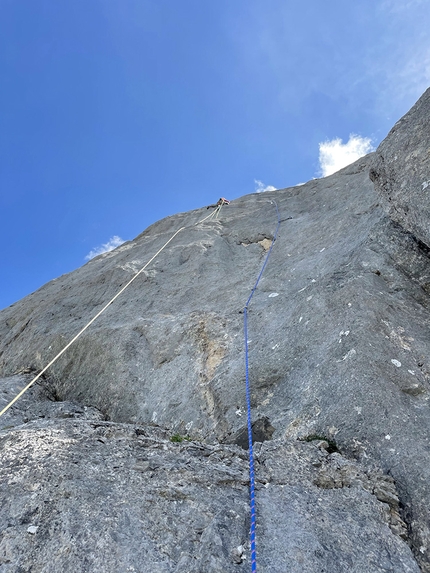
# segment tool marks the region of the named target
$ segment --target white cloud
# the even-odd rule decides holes
[[[99,255],[112,250],[124,243],[125,241],[118,236],[114,235],[116,236],[111,237],[107,243],[101,245],[93,249],[86,255],[85,260],[89,260]]]
[[[319,145],[319,155],[320,171],[323,177],[330,175],[344,167],[352,163],[361,157],[374,150],[370,138],[361,137],[357,135],[351,134],[348,142],[344,144],[340,138],[336,138],[330,141],[322,142]]]
[[[254,180],[255,186],[255,191],[258,193],[277,190],[276,187],[269,185],[266,186],[262,181],[258,180]]]

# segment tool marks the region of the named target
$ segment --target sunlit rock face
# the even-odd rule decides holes
[[[256,450],[258,554],[263,572],[430,571],[429,357],[429,215],[430,171],[428,157],[430,99],[428,91],[374,152],[331,176],[298,187],[245,196],[222,208],[219,217],[201,222],[208,214],[206,208],[165,218],[128,243],[55,280],[0,313],[0,399],[5,405],[114,295],[180,227],[185,227],[156,259],[55,364],[40,383],[0,419],[3,467],[0,556],[0,571],[37,571],[249,571],[243,308],[269,249],[280,214],[279,234],[249,309],[249,355],[253,427]]]

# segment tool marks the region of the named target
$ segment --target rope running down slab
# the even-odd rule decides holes
[[[58,359],[90,326],[132,283],[148,266],[165,248],[180,232],[187,228],[190,228],[214,217],[215,213],[219,214],[220,207],[217,207],[211,214],[192,225],[182,227],[176,231],[156,253],[132,278],[104,307],[86,324],[64,348],[38,373],[0,412],[0,417],[43,375]]]
[[[252,289],[244,308],[245,363],[246,385],[247,423],[248,432],[249,454],[250,496],[250,504],[251,522],[250,533],[251,555],[251,572],[257,571],[256,553],[255,532],[256,522],[255,499],[255,476],[251,418],[251,406],[250,393],[249,370],[248,329],[248,311],[249,305],[265,269],[277,237],[280,224],[280,216],[278,206],[274,200],[269,202],[275,205],[278,221],[272,242],[257,279]],[[196,226],[204,221],[218,218],[222,205],[219,205],[211,214],[192,225],[182,227],[175,232],[153,256],[118,292],[74,337],[9,403],[0,413],[0,417],[40,378],[89,327],[133,282],[182,230]]]
[[[251,557],[251,572],[257,571],[256,550],[256,534],[255,530],[256,526],[255,493],[255,475],[251,417],[251,402],[250,393],[249,370],[248,332],[248,308],[255,291],[262,276],[276,240],[280,224],[280,216],[278,206],[275,201],[269,201],[275,205],[278,221],[271,245],[265,259],[260,272],[244,308],[244,328],[245,350],[245,367],[246,389],[247,419],[248,438],[249,450],[249,465],[250,487],[250,510],[251,516],[250,535]]]

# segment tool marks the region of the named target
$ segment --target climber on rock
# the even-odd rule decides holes
[[[229,205],[230,203],[230,201],[225,198],[221,197],[216,204],[211,205],[207,206],[207,209],[220,207],[224,205]]]

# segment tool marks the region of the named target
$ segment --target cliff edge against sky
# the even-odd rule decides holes
[[[398,122],[376,151],[333,175],[298,187],[245,196],[222,208],[219,218],[198,223],[209,213],[205,208],[169,217],[151,226],[134,240],[53,281],[0,313],[0,400],[4,406],[154,254],[179,227],[187,227],[18,403],[0,419],[2,447],[0,573],[50,571],[220,572],[249,570],[248,539],[249,522],[244,365],[243,310],[277,225],[276,201],[281,219],[279,234],[249,311],[250,378],[256,451],[257,548],[260,570],[275,572],[430,572],[429,324],[430,296],[430,93],[428,89],[408,114]]]

